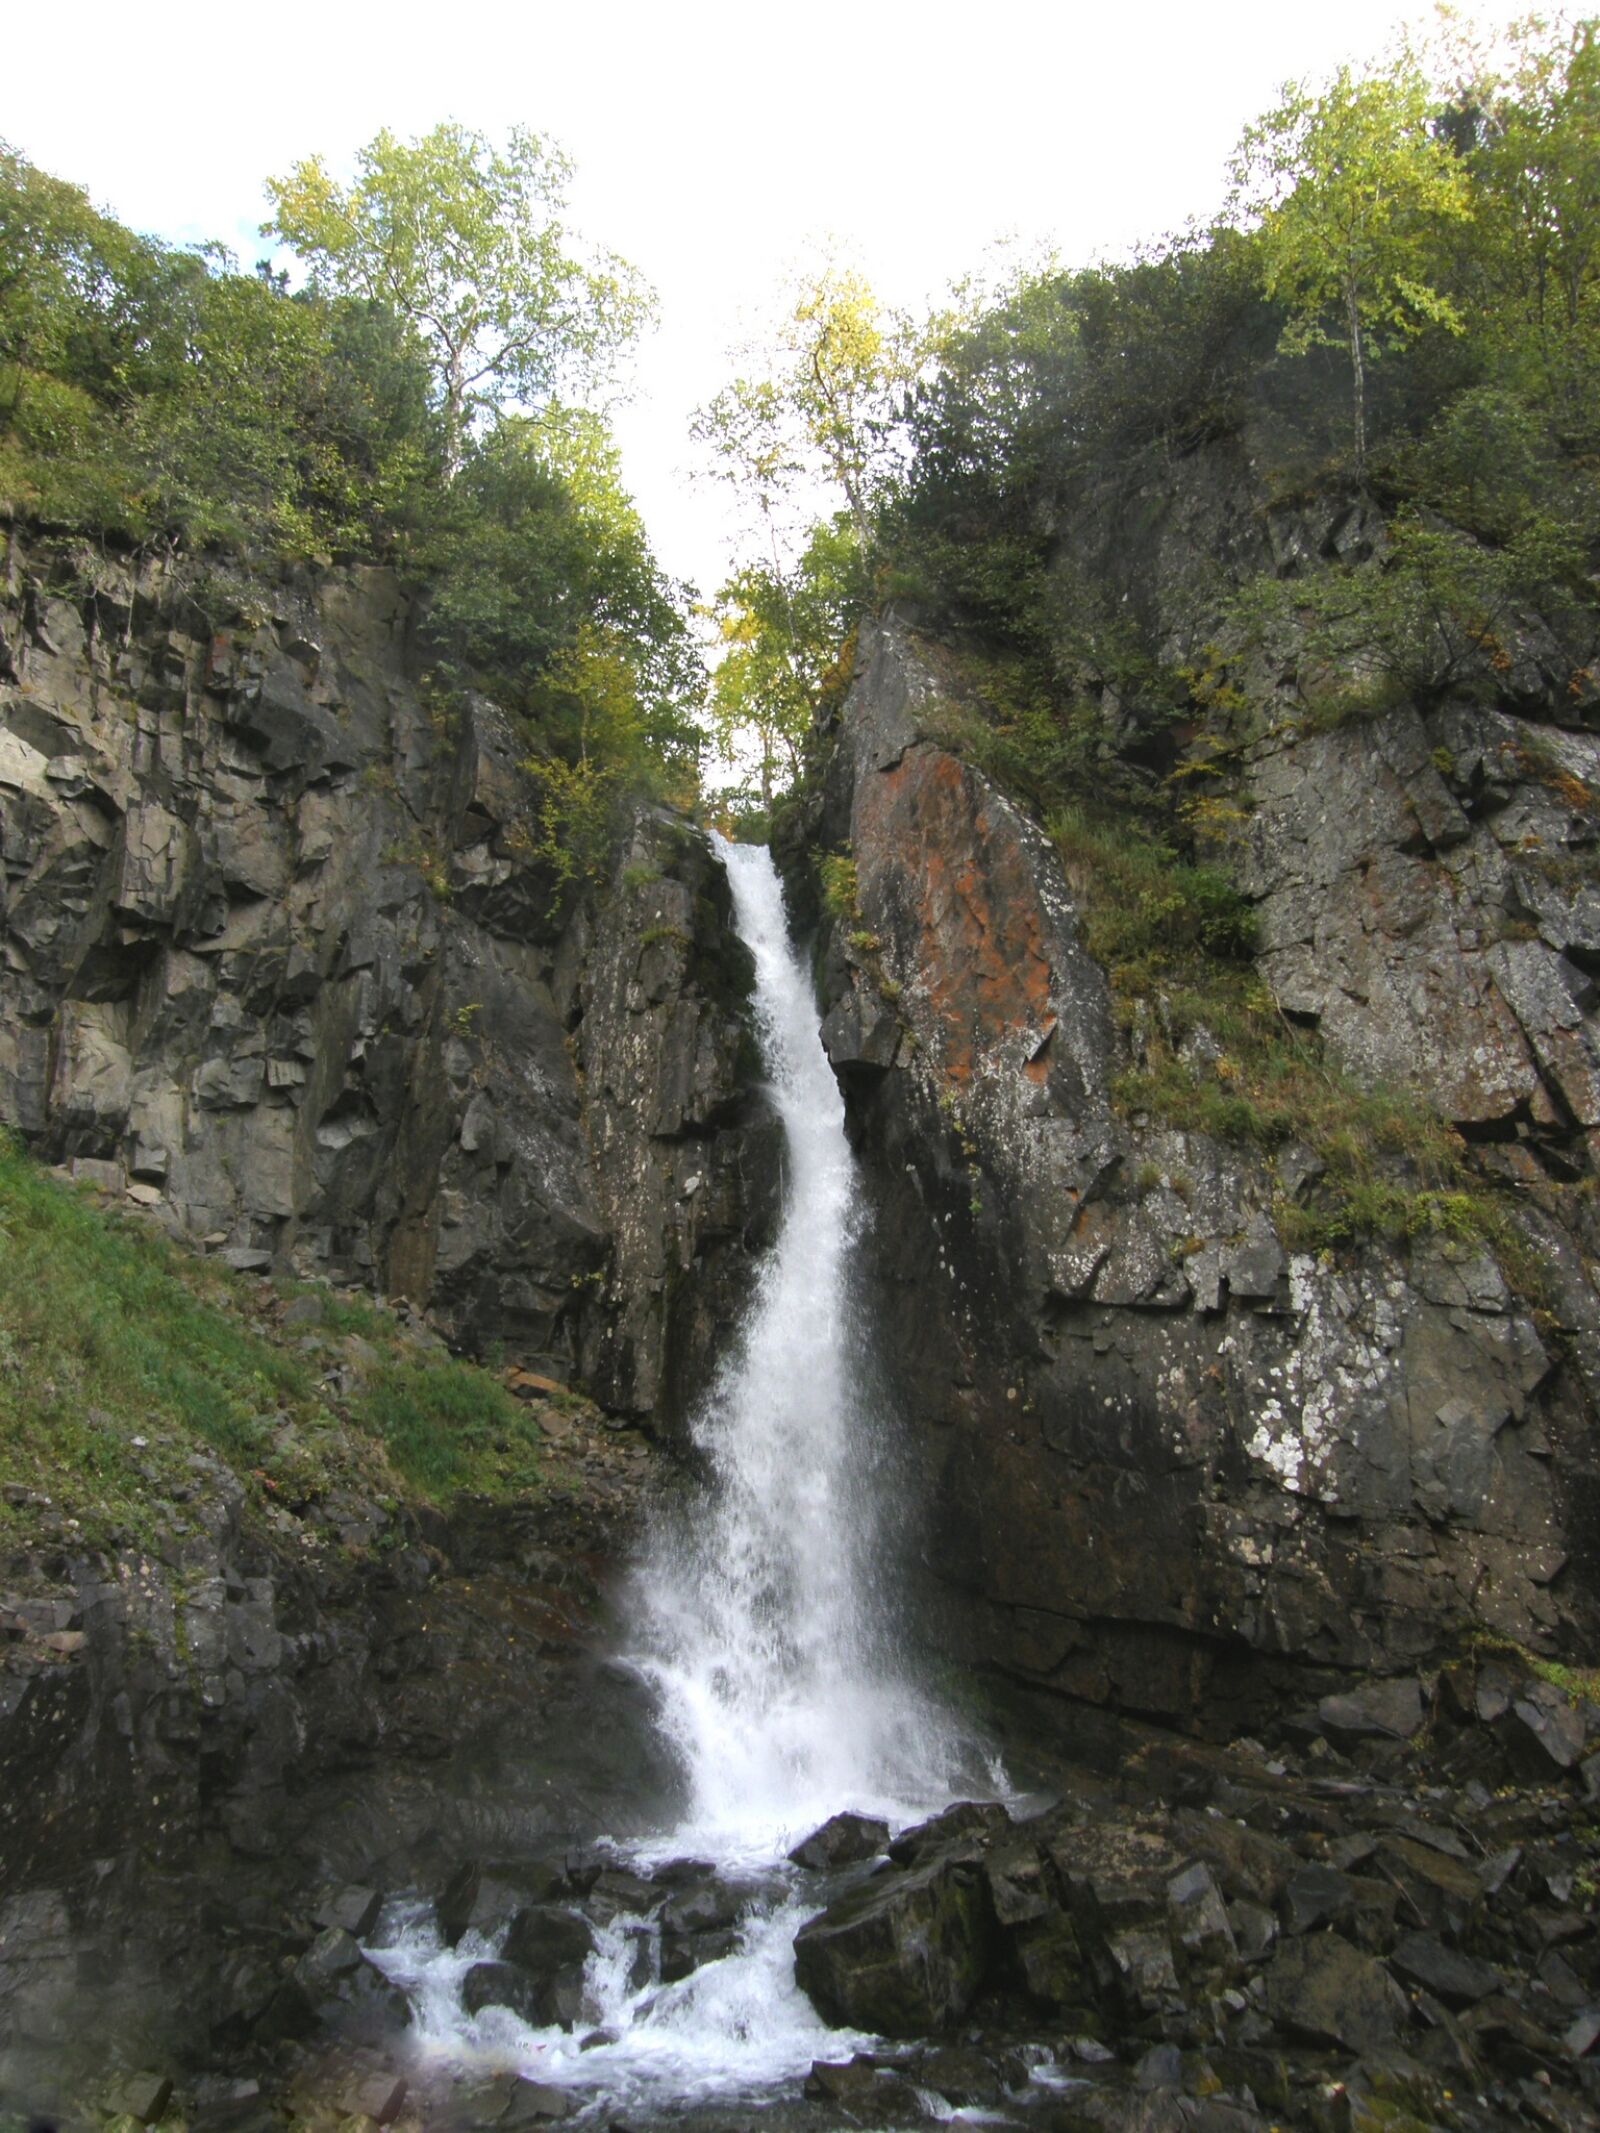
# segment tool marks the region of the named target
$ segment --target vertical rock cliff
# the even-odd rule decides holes
[[[76,1161],[158,1213],[174,1234],[242,1269],[295,1271],[409,1296],[459,1345],[506,1350],[565,1375],[586,1367],[613,1405],[648,1417],[716,1341],[765,1203],[745,955],[729,926],[726,884],[701,832],[660,812],[641,812],[606,885],[560,884],[539,857],[539,796],[512,720],[482,696],[440,707],[420,677],[411,610],[395,578],[376,568],[295,572],[231,596],[186,592],[166,574],[11,533],[0,613],[0,1116],[52,1159]],[[693,1305],[673,1301],[687,1269],[704,1276]]]
[[[1311,1253],[1284,1244],[1281,1216],[1319,1168],[1303,1146],[1263,1156],[1160,1123],[1114,1099],[1139,1038],[1119,1021],[1055,848],[1011,800],[948,744],[951,707],[967,686],[946,656],[892,619],[869,633],[809,823],[812,850],[850,855],[824,934],[825,1035],[876,1185],[886,1345],[936,1487],[930,1563],[967,1600],[980,1654],[1019,1680],[1073,1698],[1221,1729],[1324,1671],[1414,1669],[1481,1629],[1555,1653],[1595,1628],[1594,1295],[1587,1197],[1554,1182],[1586,1172],[1597,1030],[1589,981],[1592,819],[1570,803],[1600,772],[1600,741],[1466,708],[1258,745],[1248,764],[1250,824],[1242,877],[1260,920],[1260,968],[1286,1014],[1320,1020],[1330,1054],[1358,1071],[1401,1076],[1466,1133],[1511,1194],[1529,1255],[1543,1267],[1539,1321],[1484,1245],[1436,1236]]]

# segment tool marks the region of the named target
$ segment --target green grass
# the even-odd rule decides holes
[[[1515,1658],[1535,1677],[1556,1688],[1574,1704],[1587,1703],[1600,1707],[1600,1667],[1577,1667],[1539,1656],[1512,1638],[1491,1631],[1474,1631],[1467,1640],[1475,1652],[1503,1653]]]
[[[498,1498],[535,1490],[542,1479],[538,1451],[540,1432],[526,1408],[493,1377],[471,1365],[449,1360],[397,1360],[381,1365],[350,1416],[357,1427],[382,1440],[397,1471],[416,1489],[436,1499],[466,1491]]]
[[[204,1446],[245,1478],[253,1497],[304,1510],[340,1482],[385,1495],[408,1493],[444,1500],[463,1490],[504,1498],[540,1487],[537,1422],[489,1371],[417,1349],[398,1320],[376,1303],[294,1283],[289,1290],[323,1297],[321,1324],[286,1337],[274,1322],[279,1292],[182,1250],[134,1216],[105,1211],[86,1193],[55,1180],[0,1132],[0,1481],[51,1497],[51,1516],[71,1516],[84,1543],[159,1545],[183,1519],[195,1451]],[[324,1395],[320,1381],[351,1334],[379,1353],[361,1389],[343,1404]],[[26,1541],[44,1507],[0,1499],[0,1540]]]
[[[1165,962],[1185,950],[1226,960],[1248,960],[1256,945],[1254,908],[1220,868],[1185,862],[1169,844],[1130,818],[1099,817],[1080,803],[1057,808],[1046,825],[1071,882],[1087,899],[1087,945],[1100,961],[1111,967],[1154,956]]]
[[[1082,910],[1086,945],[1108,972],[1119,1019],[1139,1060],[1117,1077],[1112,1093],[1121,1111],[1269,1155],[1296,1142],[1310,1149],[1325,1168],[1304,1202],[1284,1199],[1276,1210],[1280,1234],[1291,1249],[1327,1252],[1376,1237],[1400,1245],[1426,1235],[1494,1249],[1511,1284],[1536,1304],[1544,1297],[1540,1267],[1504,1201],[1473,1168],[1466,1144],[1417,1094],[1403,1088],[1359,1084],[1328,1058],[1317,1035],[1288,1023],[1250,961],[1255,943],[1254,912],[1220,869],[1187,862],[1132,815],[1073,806],[1058,810],[1048,825]]]

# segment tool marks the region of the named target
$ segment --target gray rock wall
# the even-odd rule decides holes
[[[892,622],[870,635],[839,729],[813,840],[855,856],[858,909],[832,922],[823,959],[827,1038],[881,1202],[881,1309],[888,1359],[923,1442],[939,1508],[927,1553],[985,1658],[1032,1686],[1222,1730],[1307,1670],[1414,1669],[1482,1628],[1567,1654],[1593,1640],[1595,1460],[1590,1355],[1597,1320],[1582,1196],[1548,1191],[1552,1165],[1586,1163],[1589,1058],[1598,1030],[1582,968],[1590,890],[1570,866],[1529,865],[1531,851],[1582,852],[1553,762],[1600,756],[1587,737],[1551,734],[1533,769],[1517,766],[1532,732],[1504,714],[1448,713],[1437,736],[1402,722],[1261,748],[1246,886],[1261,904],[1264,973],[1287,1010],[1321,1019],[1336,1058],[1412,1081],[1450,1118],[1503,1135],[1479,1152],[1522,1190],[1524,1217],[1561,1303],[1539,1326],[1483,1249],[1428,1243],[1318,1257],[1284,1248],[1274,1210],[1300,1188],[1304,1149],[1269,1161],[1114,1110],[1111,1084],[1129,1056],[1053,848],[984,776],[940,744],[947,681],[935,655]]]
[[[216,624],[160,569],[67,552],[12,531],[0,605],[0,1117],[52,1158],[95,1162],[184,1239],[245,1269],[284,1269],[409,1295],[461,1346],[505,1348],[566,1376],[587,1363],[617,1407],[646,1416],[722,1335],[725,1310],[690,1323],[641,1288],[700,1265],[726,1304],[761,1218],[744,1001],[746,985],[719,869],[700,833],[662,816],[641,816],[609,891],[562,896],[539,856],[538,791],[512,720],[483,697],[441,710],[419,677],[411,610],[395,578],[378,568],[296,572],[223,601]]]

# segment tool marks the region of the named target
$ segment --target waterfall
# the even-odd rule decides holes
[[[722,845],[741,932],[756,957],[755,1010],[786,1145],[786,1194],[779,1239],[762,1264],[742,1334],[691,1425],[707,1467],[706,1485],[651,1546],[634,1579],[625,1657],[657,1689],[659,1724],[689,1782],[684,1818],[647,1840],[608,1847],[612,1860],[650,1876],[674,1862],[738,1892],[735,1943],[672,1984],[663,1983],[661,1918],[597,1914],[598,1944],[584,1971],[584,2015],[592,2030],[531,2027],[504,2005],[465,2012],[462,1982],[500,1944],[469,1932],[455,1950],[443,1946],[427,1899],[390,1904],[371,1954],[411,1998],[418,2054],[468,2072],[512,2068],[642,2113],[736,2095],[767,2097],[803,2076],[815,2058],[847,2056],[873,2040],[828,2029],[794,1981],[793,1936],[819,1907],[821,1879],[786,1860],[790,1848],[843,1808],[901,1825],[1005,1782],[913,1679],[896,1635],[888,1507],[896,1488],[852,1271],[864,1213],[839,1094],[821,1046],[809,977],[788,936],[777,877],[765,849]]]
[[[852,1288],[852,1262],[862,1223],[862,1199],[837,1087],[820,1041],[810,976],[789,938],[778,879],[766,848],[722,844],[740,931],[756,959],[755,1015],[786,1144],[786,1198],[780,1235],[761,1272],[742,1337],[692,1425],[712,1475],[707,1497],[658,1540],[637,1583],[646,1668],[661,1690],[662,1727],[687,1768],[692,1802],[680,1839],[701,1849],[791,1841],[845,1806],[899,1819],[950,1796],[957,1748],[951,1724],[910,1682],[895,1652],[892,1580],[882,1574],[888,1548],[884,1429],[872,1403],[867,1331]]]

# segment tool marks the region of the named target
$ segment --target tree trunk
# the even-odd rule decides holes
[[[1366,450],[1364,353],[1360,317],[1355,287],[1351,284],[1346,287],[1346,304],[1353,387],[1353,419],[1356,473],[1358,482],[1364,481]]]
[[[446,392],[444,412],[445,422],[445,469],[447,483],[452,483],[460,472],[465,456],[465,411],[466,391],[461,354],[455,353],[449,358],[445,374]]]

